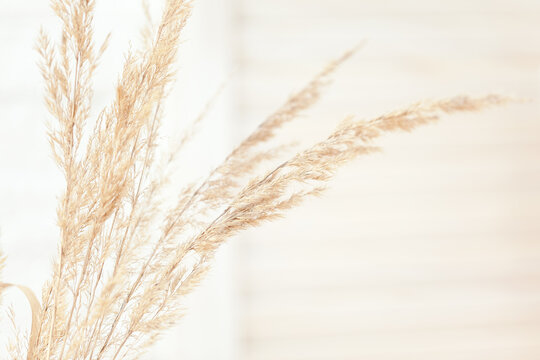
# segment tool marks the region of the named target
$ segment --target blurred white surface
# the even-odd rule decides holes
[[[241,240],[240,269],[243,300],[243,360],[368,359],[372,360],[471,359],[540,359],[540,218],[540,122],[538,100],[540,93],[540,45],[539,1],[511,1],[460,0],[454,1],[395,0],[383,1],[345,0],[243,0],[239,9],[243,86],[240,92],[242,120],[251,125],[282,102],[284,89],[298,88],[332,56],[367,38],[367,44],[351,62],[344,65],[324,100],[290,131],[307,140],[321,137],[349,112],[367,118],[421,99],[495,92],[535,99],[532,103],[466,115],[446,117],[441,123],[407,134],[395,134],[378,142],[384,153],[360,159],[341,171],[324,198],[315,200],[292,212],[287,219],[251,232]]]

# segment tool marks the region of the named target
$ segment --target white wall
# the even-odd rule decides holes
[[[540,163],[539,116],[540,74],[540,2],[524,0],[510,1],[463,0],[445,1],[411,0],[244,0],[239,2],[240,41],[242,72],[242,120],[250,126],[279,105],[291,89],[297,89],[329,60],[365,38],[368,44],[337,74],[326,98],[290,130],[303,139],[319,139],[349,112],[367,118],[424,98],[495,92],[536,99],[533,103],[478,114],[447,117],[441,123],[407,134],[392,135],[382,139],[383,153],[361,159],[342,170],[323,199],[313,200],[291,214],[288,218],[249,233],[242,240],[241,264],[243,304],[243,359],[255,360],[278,359],[463,360],[540,359],[540,236]]]

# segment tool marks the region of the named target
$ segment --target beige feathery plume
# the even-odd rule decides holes
[[[438,120],[442,113],[479,110],[485,107],[507,103],[510,99],[494,95],[476,98],[462,96],[444,100],[414,104],[404,109],[390,113],[369,121],[354,121],[347,119],[326,139],[303,151],[262,177],[254,179],[238,193],[228,207],[201,232],[176,250],[175,255],[165,267],[167,270],[154,279],[155,288],[151,289],[142,298],[153,299],[140,307],[146,309],[155,308],[153,317],[144,325],[137,322],[137,326],[147,332],[160,330],[160,324],[172,318],[164,309],[180,307],[178,301],[196,286],[210,265],[215,252],[222,243],[240,231],[256,226],[265,221],[269,221],[284,215],[285,211],[300,204],[302,200],[309,196],[319,195],[337,169],[342,165],[360,155],[368,154],[375,149],[370,142],[386,132],[399,131],[410,131],[418,126]],[[163,297],[159,306],[152,305],[154,299],[152,294],[157,289],[168,289],[167,296]],[[188,257],[191,261],[189,268],[185,267]]]

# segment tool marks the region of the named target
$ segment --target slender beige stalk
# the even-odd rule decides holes
[[[9,305],[7,311],[7,316],[9,324],[11,336],[9,337],[7,345],[6,350],[11,360],[24,360],[26,351],[25,346],[27,342],[20,328],[17,323],[16,318],[15,312],[13,306]]]

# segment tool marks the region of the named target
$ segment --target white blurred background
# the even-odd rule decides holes
[[[370,117],[420,99],[496,92],[534,100],[529,103],[473,114],[447,117],[440,123],[409,134],[390,135],[379,142],[385,152],[356,161],[342,170],[323,199],[310,200],[286,219],[243,234],[222,249],[213,272],[186,305],[189,315],[150,352],[148,359],[314,360],[318,359],[423,360],[538,360],[540,356],[540,121],[538,101],[540,94],[540,2],[533,0],[496,1],[478,0],[430,1],[424,0],[197,0],[193,19],[183,38],[177,86],[168,104],[167,127],[171,133],[193,118],[216,89],[233,72],[232,79],[204,128],[198,143],[187,154],[190,174],[202,173],[218,161],[228,149],[334,57],[366,38],[368,44],[337,73],[325,99],[286,132],[308,144],[324,136],[347,114]],[[37,294],[50,273],[50,260],[56,251],[55,205],[64,183],[49,154],[44,123],[46,118],[33,46],[40,26],[55,27],[55,22],[46,0],[0,1],[0,245],[9,258],[4,280],[29,285]],[[113,33],[112,43],[96,78],[96,106],[107,104],[129,40],[136,41],[142,14],[137,0],[97,1],[96,30],[97,38]],[[8,297],[20,313],[27,311],[21,296],[11,291]]]

